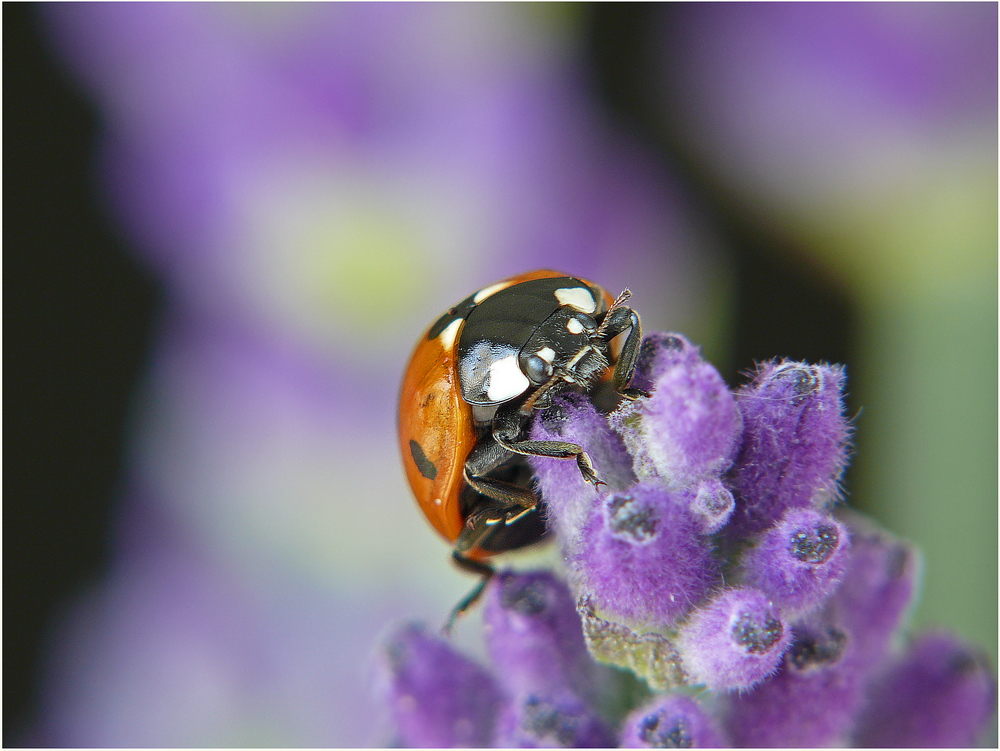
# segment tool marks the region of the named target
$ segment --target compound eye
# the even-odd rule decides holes
[[[524,373],[534,385],[540,385],[546,382],[552,374],[552,365],[537,354],[533,354],[526,358],[524,365]]]

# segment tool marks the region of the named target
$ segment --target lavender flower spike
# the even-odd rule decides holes
[[[413,747],[464,747],[489,745],[500,706],[500,692],[491,675],[476,663],[457,652],[441,639],[425,634],[419,626],[407,625],[391,636],[383,653],[380,667],[381,681],[402,745]]]
[[[715,748],[728,746],[714,718],[695,700],[688,696],[660,696],[631,714],[626,720],[621,736],[620,747],[629,748]]]
[[[680,631],[677,645],[684,667],[692,683],[701,683],[714,690],[745,689],[757,684],[776,669],[790,640],[790,630],[777,609],[761,591],[747,588],[737,588],[724,591],[707,605],[696,611],[691,619]]]
[[[810,509],[792,509],[772,528],[763,535],[757,547],[751,551],[743,565],[746,585],[760,589],[788,616],[800,613],[822,602],[840,581],[846,569],[849,546],[847,527],[826,515]]]
[[[726,530],[731,537],[759,532],[769,527],[790,508],[823,508],[839,495],[839,478],[847,464],[849,427],[843,414],[842,389],[844,374],[841,367],[772,361],[761,365],[752,384],[739,390],[736,399],[744,424],[742,444],[730,474],[738,508]]]
[[[574,440],[588,451],[608,487],[594,488],[582,479],[576,463],[541,457],[531,460],[569,578],[568,584],[549,571],[496,573],[485,590],[485,640],[496,678],[438,642],[408,631],[399,639],[417,657],[394,660],[392,697],[403,743],[489,742],[502,747],[829,747],[847,745],[970,745],[978,739],[996,706],[996,681],[985,661],[947,635],[931,634],[899,656],[892,653],[918,588],[919,554],[911,547],[847,508],[829,509],[847,456],[848,427],[842,404],[843,371],[835,367],[776,361],[760,366],[754,383],[733,396],[693,346],[677,335],[654,334],[644,341],[633,384],[652,393],[604,416],[583,393],[564,395],[532,422],[532,438]]]

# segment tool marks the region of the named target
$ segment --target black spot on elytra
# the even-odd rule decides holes
[[[422,448],[416,441],[411,439],[409,445],[411,456],[421,475],[430,480],[435,480],[437,473],[437,469],[433,462],[428,459]]]

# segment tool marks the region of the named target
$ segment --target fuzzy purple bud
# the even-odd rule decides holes
[[[996,683],[986,658],[971,651],[948,634],[930,633],[923,636],[875,682],[869,691],[869,698],[855,732],[856,745],[870,747],[969,747],[974,745],[996,709]]]
[[[843,368],[833,366],[773,361],[761,365],[752,384],[739,390],[735,399],[744,423],[742,443],[730,475],[737,502],[736,512],[727,528],[731,536],[753,534],[768,528],[790,508],[823,508],[839,495],[839,479],[847,463],[849,427],[843,414],[842,389],[844,378]]]
[[[641,344],[631,385],[648,392],[654,391],[657,377],[666,370],[682,362],[700,359],[698,348],[692,344],[683,335],[667,332],[654,332],[647,335]]]
[[[743,689],[753,686],[775,670],[790,640],[790,632],[779,611],[761,591],[747,588],[725,590],[709,603],[696,611],[680,631],[677,645],[684,667],[693,683],[701,683],[714,690]]]
[[[631,459],[621,439],[611,428],[606,417],[598,412],[591,402],[582,394],[568,393],[557,398],[533,423],[530,435],[533,440],[550,440],[567,441],[580,444],[589,455],[598,476],[611,490],[622,489],[635,482]],[[576,463],[565,459],[542,457],[529,457],[546,504],[549,526],[554,529],[564,546],[572,547],[576,536],[595,509],[598,490],[583,478]]]
[[[757,547],[748,554],[744,563],[745,585],[762,590],[788,616],[808,610],[821,602],[831,593],[843,576],[848,562],[849,538],[847,527],[828,516],[812,509],[792,509],[772,528],[763,534]]]
[[[554,695],[538,694],[523,695],[510,702],[503,710],[498,721],[494,745],[498,747],[542,748],[546,747],[577,748],[590,748],[611,747],[616,745],[614,736],[605,723],[578,698],[569,692]]]
[[[876,664],[884,658],[893,634],[901,625],[917,589],[919,561],[916,551],[908,544],[876,528],[858,515],[845,517],[851,529],[851,549],[846,573],[841,584],[830,598],[831,617],[851,634],[852,653],[858,662],[869,667]]]
[[[625,748],[718,748],[728,746],[713,717],[694,699],[684,696],[661,696],[629,715],[624,724],[619,745]]]
[[[414,747],[464,747],[489,745],[502,698],[491,674],[477,664],[454,650],[449,644],[439,638],[427,635],[418,625],[407,625],[391,636],[382,655],[382,681],[388,694],[388,703],[402,745]]]
[[[656,626],[669,625],[705,597],[718,578],[718,569],[708,541],[700,535],[701,525],[690,511],[691,499],[683,494],[672,492],[658,482],[646,482],[607,497],[584,529],[580,551],[571,561],[581,580],[581,588],[601,610],[633,623]]]
[[[725,470],[732,463],[741,426],[741,419],[732,395],[716,369],[701,358],[698,350],[678,335],[659,335],[644,342],[644,363],[647,367],[640,381],[651,385],[652,395],[648,398],[624,403],[609,417],[613,426],[623,438],[633,457],[636,474],[641,478],[660,478],[672,485],[687,485],[693,480]]]
[[[565,584],[546,571],[521,574],[505,572],[494,577],[487,588],[484,615],[487,646],[493,665],[502,666],[499,679],[509,694],[551,693],[564,689],[573,690],[583,697],[589,695],[592,688],[594,664],[587,651],[580,621],[573,598]]]

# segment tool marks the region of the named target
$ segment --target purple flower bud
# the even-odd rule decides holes
[[[723,737],[714,718],[705,711],[697,701],[688,696],[659,696],[626,718],[619,746],[627,748],[716,748],[728,746]]]
[[[609,728],[581,701],[571,693],[561,693],[556,695],[534,694],[523,695],[508,704],[500,714],[494,745],[500,747],[538,748],[543,747],[584,748],[610,747],[616,745],[614,737]]]
[[[626,488],[635,482],[631,459],[621,439],[610,427],[606,419],[583,394],[569,393],[559,397],[533,423],[530,435],[533,440],[556,440],[573,442],[582,446],[589,455],[599,478],[612,490]],[[565,546],[572,547],[575,539],[586,520],[593,514],[598,493],[594,486],[584,480],[575,462],[557,458],[531,457],[530,461],[546,504],[549,523]]]
[[[747,588],[725,590],[709,603],[695,612],[690,620],[680,630],[677,647],[691,682],[704,684],[713,690],[742,689],[753,686],[775,670],[790,640],[790,632],[780,613],[762,592]]]
[[[687,361],[696,361],[700,359],[698,348],[693,345],[682,335],[668,332],[654,332],[647,335],[642,342],[631,385],[648,392],[654,391],[658,376],[674,365]]]
[[[736,512],[726,530],[733,535],[753,534],[769,527],[790,508],[822,508],[839,495],[839,478],[847,463],[849,427],[843,415],[842,397],[843,369],[835,366],[773,361],[760,365],[753,383],[737,391],[736,402],[744,422],[742,444],[730,475],[737,502]]]
[[[564,689],[571,689],[581,696],[589,695],[595,666],[587,651],[574,600],[566,585],[547,572],[520,574],[505,572],[494,577],[487,588],[484,615],[487,646],[493,664],[502,668],[497,676],[509,694],[552,693]]]
[[[646,482],[607,497],[584,529],[579,553],[571,562],[579,573],[582,588],[598,608],[621,618],[638,624],[669,625],[706,596],[718,577],[718,569],[708,541],[700,535],[700,523],[690,511],[690,499],[682,494],[672,492],[658,482]]]
[[[877,664],[884,658],[892,635],[901,624],[916,590],[918,571],[918,556],[911,546],[878,529],[857,514],[846,517],[851,530],[851,549],[846,573],[842,582],[830,599],[832,618],[849,633],[852,645],[852,659],[869,668]]]
[[[731,464],[737,445],[741,422],[733,397],[717,370],[701,358],[698,350],[678,335],[660,335],[645,340],[643,355],[646,368],[639,382],[651,384],[652,395],[648,398],[625,403],[609,417],[633,456],[636,474],[641,478],[661,478],[672,484],[689,484],[693,479],[724,470]]]
[[[779,523],[763,534],[758,546],[749,553],[744,563],[745,584],[763,591],[787,616],[805,611],[819,603],[827,597],[843,577],[848,562],[849,536],[846,527],[825,514],[809,509],[791,509]]]
[[[491,675],[479,665],[457,652],[446,641],[427,635],[418,625],[406,625],[391,636],[381,656],[381,678],[388,696],[388,702],[402,745],[414,747],[464,747],[489,745],[500,704],[500,693]]]
[[[972,747],[996,709],[996,683],[985,656],[974,653],[947,634],[931,633],[923,636],[875,682],[869,691],[869,699],[859,720],[855,735],[857,745],[871,747]]]
[[[700,521],[702,534],[711,534],[722,528],[728,521],[734,511],[735,505],[733,494],[720,480],[714,478],[703,481],[698,484],[694,499],[691,505],[691,510]]]

